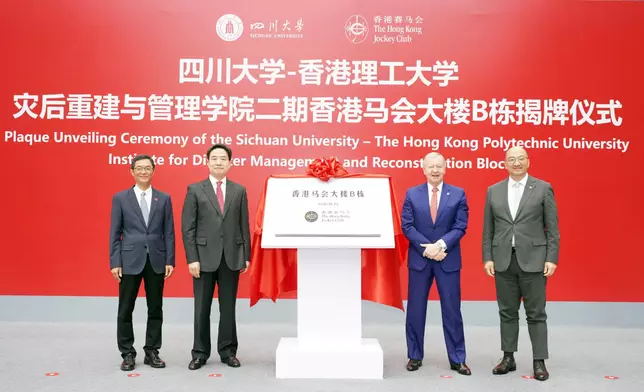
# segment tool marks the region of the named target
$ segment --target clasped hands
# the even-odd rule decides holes
[[[423,255],[423,257],[424,257],[438,261],[442,261],[447,255],[447,253],[443,251],[442,250],[440,246],[436,243],[432,244],[420,244],[421,246],[425,248]]]

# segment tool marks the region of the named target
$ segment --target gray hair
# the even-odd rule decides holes
[[[444,157],[441,153],[437,152],[431,152],[427,154],[426,154],[424,158],[423,159],[423,163],[426,162],[427,159],[432,158],[441,157],[444,162],[446,161]]]

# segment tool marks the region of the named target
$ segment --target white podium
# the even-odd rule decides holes
[[[282,337],[276,351],[276,378],[383,379],[383,352],[377,339],[362,338],[361,261],[361,248],[395,248],[389,182],[388,178],[358,178],[332,179],[328,183],[315,178],[270,178],[267,185],[262,240],[262,248],[297,248],[298,288],[297,311],[297,337]]]

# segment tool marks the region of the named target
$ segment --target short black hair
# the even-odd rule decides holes
[[[208,149],[207,154],[207,158],[209,161],[211,152],[216,149],[222,149],[226,151],[229,160],[233,159],[232,158],[232,152],[230,148],[224,144],[215,144]]]
[[[143,155],[138,155],[134,158],[132,159],[131,166],[131,170],[134,170],[136,162],[143,160],[149,160],[151,163],[154,170],[155,166],[155,163],[153,159],[148,155],[141,154]]]

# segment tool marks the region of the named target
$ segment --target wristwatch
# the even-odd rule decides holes
[[[446,250],[446,244],[444,244],[444,241],[439,240],[437,243],[441,250],[441,251],[445,252]]]

